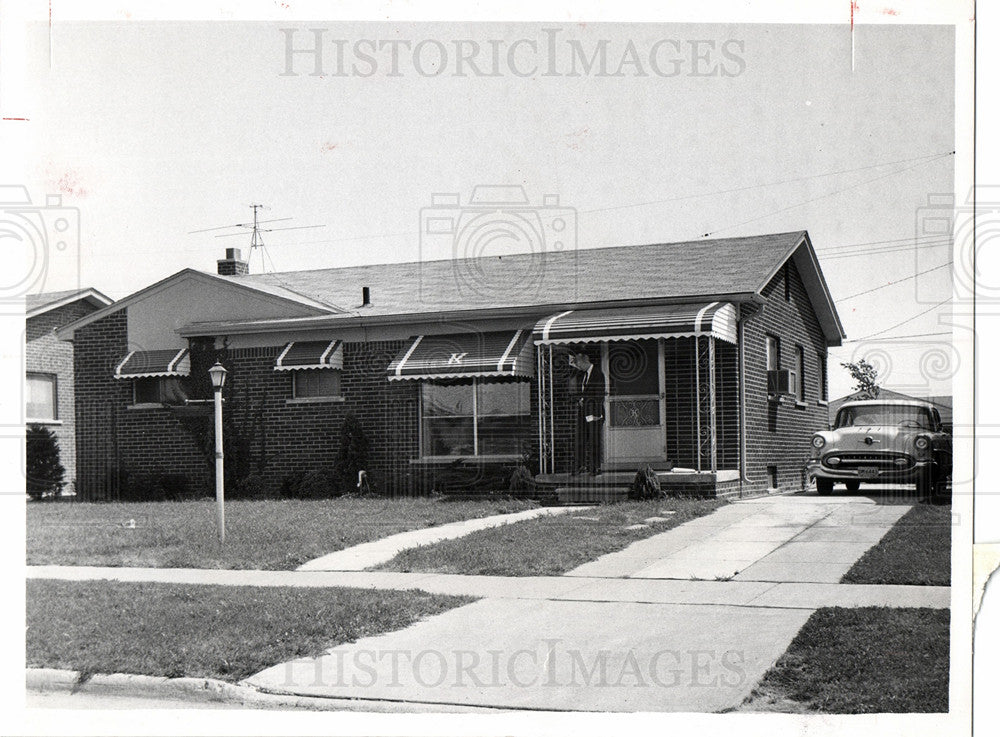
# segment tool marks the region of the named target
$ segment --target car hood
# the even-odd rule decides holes
[[[911,451],[913,440],[922,432],[914,428],[904,428],[892,425],[871,425],[847,427],[825,433],[827,441],[827,451],[835,448],[841,451],[861,451],[882,452],[905,451]]]

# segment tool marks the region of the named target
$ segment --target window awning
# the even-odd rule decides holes
[[[531,333],[527,330],[419,336],[412,339],[409,344],[390,364],[388,370],[389,380],[451,379],[473,377],[530,377],[534,375],[534,362],[531,356]]]
[[[535,344],[559,344],[653,338],[674,338],[710,335],[732,343],[736,343],[736,308],[732,303],[712,302],[645,307],[586,310],[571,310],[555,314],[539,321],[534,328]]]
[[[114,378],[119,379],[128,379],[152,377],[187,376],[190,372],[190,358],[188,349],[168,349],[145,351],[132,351],[123,358],[116,367]]]
[[[281,371],[312,369],[343,369],[343,345],[342,341],[334,339],[330,341],[295,341],[287,344],[276,360],[274,370]]]

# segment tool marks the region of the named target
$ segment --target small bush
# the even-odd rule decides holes
[[[535,491],[535,483],[533,475],[525,465],[520,465],[515,467],[510,477],[508,488],[512,494],[520,494]]]
[[[64,483],[65,469],[61,463],[58,443],[52,431],[41,425],[30,425],[26,431],[26,492],[33,499],[40,499],[46,496],[54,497],[61,494]]]
[[[272,492],[271,488],[260,474],[252,473],[236,482],[234,489],[234,496],[238,498],[247,499],[262,499],[272,497]]]
[[[310,499],[335,497],[341,494],[341,486],[336,475],[328,470],[312,469],[313,470],[294,472],[286,475],[282,481],[281,492],[282,496],[290,498],[303,498]]]
[[[628,497],[633,500],[661,499],[665,496],[655,470],[651,466],[647,466],[643,469],[639,470],[633,480]]]

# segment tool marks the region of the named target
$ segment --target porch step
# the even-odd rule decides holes
[[[625,486],[606,486],[565,486],[555,488],[555,496],[561,504],[610,503],[628,500],[629,487]]]

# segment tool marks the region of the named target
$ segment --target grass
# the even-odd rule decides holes
[[[711,512],[725,503],[717,500],[670,499],[657,502],[629,502],[592,508],[557,516],[539,518],[472,533],[464,537],[404,551],[377,569],[382,570],[505,576],[559,575],[610,552],[621,550],[633,542],[664,531]],[[665,515],[667,521],[652,523],[640,529],[626,529],[648,518]]]
[[[864,584],[900,584],[950,586],[951,542],[951,506],[916,505],[898,521],[879,543],[867,551],[842,578],[841,583]]]
[[[433,595],[417,591],[379,591],[363,589],[185,585],[154,583],[86,582],[30,579],[27,583],[26,665],[82,671],[84,675],[119,672],[171,677],[211,677],[236,682],[280,662],[322,654],[328,648],[379,633],[400,629],[418,620],[472,601],[466,597]]]
[[[839,608],[819,609],[813,614],[775,665],[768,671],[740,709],[747,711],[768,711],[842,713],[940,713],[948,711],[949,649],[949,610],[869,607],[849,609]]]
[[[221,550],[217,538],[214,501],[127,503],[35,503],[27,505],[27,564],[216,568],[288,570],[328,553],[402,532],[463,520],[528,509],[533,503],[514,501],[444,501],[424,498],[382,499],[339,498],[326,500],[236,501],[226,503],[226,546]]]

